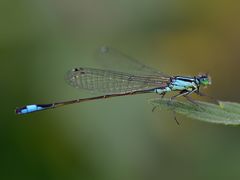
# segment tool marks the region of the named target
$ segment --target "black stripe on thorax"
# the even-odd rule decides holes
[[[193,77],[186,77],[180,76],[177,76],[173,77],[173,79],[178,80],[189,82],[196,82],[196,79]]]

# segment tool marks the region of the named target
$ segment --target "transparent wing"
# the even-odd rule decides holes
[[[104,47],[99,48],[96,54],[96,58],[100,64],[102,64],[106,69],[122,72],[131,72],[132,74],[147,75],[151,74],[154,75],[158,76],[169,77],[169,76],[161,72],[154,68],[150,67],[127,55],[111,47],[106,46],[102,46]]]
[[[169,81],[169,78],[160,77],[154,76],[138,76],[125,73],[122,73],[114,71],[97,69],[89,68],[75,68],[67,73],[66,79],[69,85],[74,86],[72,87],[88,90],[95,92],[110,93],[123,93],[136,91],[143,90],[149,90],[161,87],[165,87]]]

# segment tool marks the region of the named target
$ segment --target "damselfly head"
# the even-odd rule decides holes
[[[198,80],[200,85],[206,86],[211,85],[212,81],[211,83],[211,78],[208,74],[208,73],[204,74],[199,74],[197,77]]]

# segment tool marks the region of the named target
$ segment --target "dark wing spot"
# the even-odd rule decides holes
[[[83,68],[75,68],[71,71],[75,72],[79,72],[81,74],[85,74],[85,72]]]
[[[76,72],[80,70],[77,68],[72,69],[73,72]]]

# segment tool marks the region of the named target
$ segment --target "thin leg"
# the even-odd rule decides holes
[[[196,101],[189,96],[188,95],[184,95],[185,98],[190,102],[196,105],[198,105]]]
[[[174,119],[178,126],[179,125],[180,125],[179,121],[177,120],[176,113],[177,112],[173,111]]]
[[[198,103],[193,99],[188,95],[190,95],[198,90],[196,89],[192,91],[188,94],[183,96],[187,99],[187,100],[197,106],[203,110],[205,109],[199,105],[201,104]]]
[[[194,89],[194,90],[187,93],[188,94],[183,95],[188,101],[196,105],[198,105],[196,101],[192,99],[189,95],[191,95],[193,93],[197,91],[197,89]]]
[[[171,102],[171,100],[175,99],[175,98],[183,96],[188,94],[190,92],[186,91],[182,91],[182,92],[179,93],[181,94],[178,94],[170,98],[170,101],[167,103]],[[178,122],[176,115],[176,113],[173,109],[172,113],[173,112],[174,119],[178,126],[179,124],[180,126],[179,120]],[[161,94],[161,98],[163,98],[164,97],[166,93],[165,92]],[[153,113],[158,106],[154,106],[152,110]]]
[[[174,96],[170,97],[170,99],[167,104],[169,105],[173,102],[171,101],[177,98],[185,95],[188,94],[188,91],[181,91],[180,93]]]
[[[199,91],[195,93],[199,95],[199,96],[203,96],[211,98],[213,97],[210,97],[210,96]]]
[[[181,91],[180,93],[176,95],[171,97],[169,102],[168,103],[169,106],[172,101],[173,100],[179,97],[187,95],[189,92],[187,91]],[[177,125],[180,125],[179,121],[177,120],[176,113],[174,110],[172,110],[174,118],[175,122],[176,120]]]
[[[163,99],[166,94],[166,92],[163,92],[161,95],[161,99]],[[157,105],[152,108],[152,112],[156,111],[154,110],[159,106]]]
[[[188,92],[190,91],[182,91],[178,94],[170,98],[169,104],[172,100],[173,100],[179,97],[183,96],[188,100],[195,104],[197,103],[188,96],[189,95],[196,91],[196,89],[193,89],[195,90]],[[174,119],[178,125],[180,125],[179,121],[178,121],[176,116],[176,112],[173,110]]]
[[[166,94],[166,92],[164,92],[161,94],[161,98],[165,98],[164,97]]]
[[[170,100],[171,101],[179,97],[184,96],[189,94],[189,91],[181,91],[180,93],[176,95],[171,97]]]
[[[219,101],[212,97],[208,95],[198,91],[199,92],[196,92],[197,95],[210,98],[211,99],[217,103],[219,105],[220,105]]]
[[[155,105],[152,109],[152,112],[154,112],[158,106],[159,105]]]

